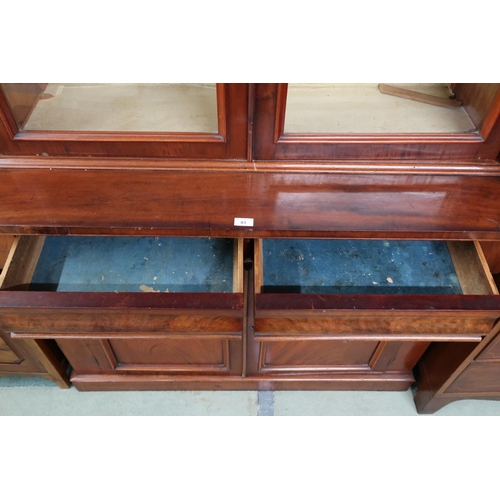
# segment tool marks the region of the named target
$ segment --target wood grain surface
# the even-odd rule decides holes
[[[63,234],[158,235],[244,237],[301,237],[431,239],[500,239],[500,206],[497,202],[500,180],[498,176],[427,175],[307,173],[279,173],[264,171],[239,172],[229,171],[144,170],[80,169],[17,169],[0,169],[0,232],[24,234]],[[234,227],[234,217],[254,218],[254,226],[250,228]]]

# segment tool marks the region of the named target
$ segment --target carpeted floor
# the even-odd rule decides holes
[[[340,391],[136,391],[114,392],[79,392],[74,388],[66,390],[59,389],[53,382],[38,378],[0,377],[0,415],[23,416],[64,416],[69,415],[88,416],[93,415],[184,416],[417,416],[411,391],[402,392]],[[500,402],[468,400],[452,403],[435,414],[437,416],[500,416]]]

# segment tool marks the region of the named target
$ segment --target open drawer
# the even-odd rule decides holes
[[[79,377],[84,380],[86,375],[115,375],[168,374],[172,375],[241,374],[241,352],[243,328],[243,261],[241,240],[197,238],[55,237],[23,236],[15,240],[9,269],[0,292],[0,328],[17,338],[55,339],[73,367],[72,381],[78,386]]]
[[[436,341],[478,342],[489,332],[500,313],[500,297],[479,242],[328,240],[259,240],[255,248],[255,298],[254,339],[258,344],[258,356],[254,369],[257,373],[278,374],[291,373],[305,375],[311,374],[352,375],[353,385],[347,386],[354,388],[357,375],[359,381],[383,375],[388,384],[382,388],[403,388],[413,381],[412,369],[430,343]],[[389,374],[398,374],[391,386]]]

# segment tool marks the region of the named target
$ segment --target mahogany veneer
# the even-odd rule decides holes
[[[411,175],[372,173],[361,174],[305,172],[276,173],[265,168],[237,173],[230,165],[219,164],[220,168],[185,168],[170,163],[167,172],[149,163],[142,169],[139,161],[120,163],[90,160],[78,162],[76,168],[65,168],[67,161],[30,160],[23,163],[0,159],[0,232],[21,234],[126,235],[146,236],[156,235],[242,237],[314,237],[400,239],[461,239],[500,240],[500,207],[496,201],[500,185],[500,177],[493,175],[443,175],[429,174]],[[234,217],[250,217],[255,220],[252,229],[234,226]]]

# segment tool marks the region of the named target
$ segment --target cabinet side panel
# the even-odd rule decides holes
[[[36,105],[47,84],[31,83],[2,83],[0,87],[3,92],[13,116],[19,128],[22,128]]]
[[[445,392],[447,394],[473,393],[478,395],[486,393],[491,393],[500,394],[500,363],[487,363],[475,362],[470,365]]]
[[[480,129],[487,119],[490,112],[500,91],[500,84],[496,83],[485,84],[483,83],[457,83],[454,88],[454,92],[458,99],[462,101],[465,109],[476,128]]]

